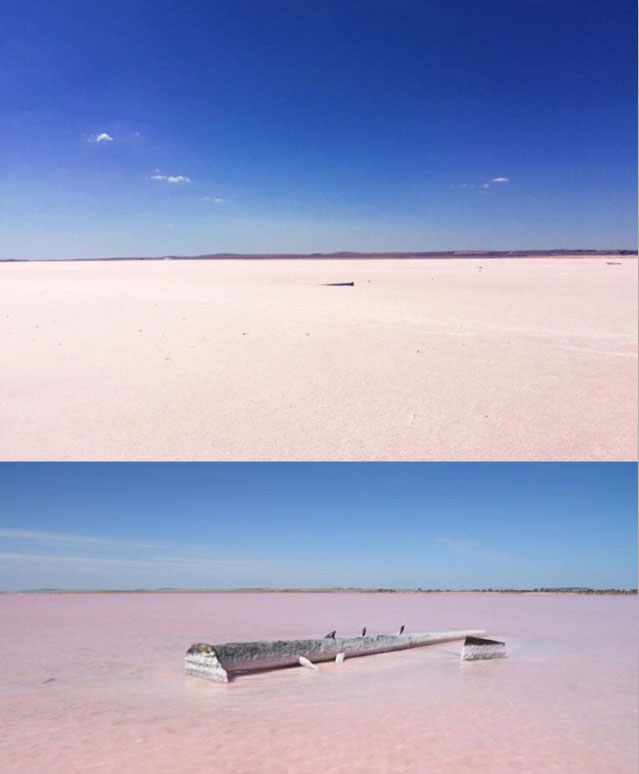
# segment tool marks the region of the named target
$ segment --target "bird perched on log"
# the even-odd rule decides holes
[[[361,635],[362,637],[366,636],[367,628],[368,627],[364,627],[362,630]]]
[[[405,629],[405,625],[402,624],[398,632],[399,635],[403,634]]]
[[[332,631],[326,635],[325,634],[325,639],[332,638],[330,639],[335,639],[336,634],[336,630],[334,630]]]

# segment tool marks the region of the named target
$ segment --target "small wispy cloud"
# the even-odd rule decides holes
[[[91,135],[90,141],[96,143],[111,142],[115,139],[111,135],[105,132],[100,133],[95,135]]]
[[[208,201],[214,204],[221,204],[225,203],[226,199],[219,197],[215,197],[205,196],[203,197],[204,201]]]
[[[488,189],[495,185],[501,185],[509,183],[510,179],[507,177],[496,177],[484,183],[480,186],[484,189]]]
[[[156,549],[160,544],[152,541],[124,540],[99,537],[93,537],[63,533],[54,533],[45,531],[8,528],[0,528],[0,539],[37,542],[42,543],[52,543],[58,545],[93,547],[126,548],[141,549]]]
[[[486,182],[480,183],[464,183],[458,186],[453,186],[459,188],[468,190],[477,189],[483,190],[491,188],[494,185],[501,185],[506,184],[510,182],[510,178],[502,176],[498,176],[500,177],[495,177]]]
[[[443,547],[460,554],[481,556],[486,554],[485,548],[479,543],[463,537],[444,536],[438,538],[437,541]]]
[[[186,176],[182,175],[173,175],[155,174],[150,177],[151,180],[159,181],[163,181],[172,184],[177,184],[186,183],[190,182],[190,178]]]
[[[88,535],[4,527],[0,529],[0,589],[9,590],[44,588],[77,589],[155,588],[160,587],[195,588],[261,586],[273,585],[294,586],[310,585],[318,576],[327,579],[335,578],[341,571],[341,566],[312,561],[307,558],[272,555],[266,552],[246,553],[219,546],[214,536],[189,543],[179,543],[167,540],[147,540],[143,537]]]
[[[228,559],[209,556],[183,556],[165,555],[130,557],[114,556],[95,556],[79,554],[52,554],[17,552],[0,552],[0,562],[21,562],[50,563],[74,565],[84,565],[92,567],[103,567],[111,565],[147,567],[152,566],[201,567],[208,568],[233,569],[271,567],[273,563],[264,561]],[[300,567],[305,563],[299,562]]]
[[[76,565],[80,564],[98,567],[117,564],[128,565],[189,567],[199,569],[227,569],[266,570],[282,563],[278,560],[258,556],[226,555],[201,544],[114,538],[11,528],[0,528],[0,569],[5,562],[43,562]],[[304,568],[305,562],[301,560],[287,560],[283,563],[290,568]]]

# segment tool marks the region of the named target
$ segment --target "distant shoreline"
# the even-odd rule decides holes
[[[498,593],[513,594],[569,594],[592,595],[637,595],[638,589],[622,589],[614,588],[600,589],[583,587],[561,587],[557,588],[543,587],[528,589],[435,589],[414,588],[410,589],[374,588],[282,588],[257,587],[253,588],[194,588],[110,589],[28,589],[12,591],[2,590],[0,594],[82,594],[183,593],[215,593],[219,594],[252,593],[303,593],[307,594],[346,593],[370,594],[375,593],[389,593],[398,594],[415,593],[432,594],[436,593],[455,594],[463,593],[468,594]]]
[[[349,260],[376,259],[380,260],[399,259],[427,260],[432,259],[516,258],[591,257],[637,257],[638,251],[627,249],[593,250],[575,249],[555,249],[553,250],[524,250],[502,251],[470,250],[451,251],[399,252],[353,252],[345,251],[329,253],[223,253],[194,255],[128,256],[93,258],[44,259],[0,258],[0,263],[41,263],[139,261],[186,260],[205,260],[218,261],[241,260]]]

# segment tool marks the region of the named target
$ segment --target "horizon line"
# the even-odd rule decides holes
[[[416,259],[443,258],[462,258],[540,257],[567,256],[583,257],[592,256],[616,256],[633,257],[638,255],[639,251],[635,249],[617,248],[591,249],[584,248],[556,248],[546,249],[488,250],[484,249],[460,250],[412,251],[401,250],[395,251],[341,251],[305,253],[301,252],[270,252],[256,253],[230,252],[204,253],[191,255],[115,256],[72,258],[0,258],[0,263],[11,262],[46,262],[123,261],[195,260],[281,260],[300,259],[319,260],[328,258],[365,259],[409,258]]]
[[[333,587],[279,587],[258,586],[254,587],[166,587],[106,589],[66,588],[44,588],[9,590],[0,590],[0,594],[19,594],[38,593],[47,594],[70,593],[206,593],[562,593],[585,594],[592,593],[635,594],[639,593],[638,588],[573,586],[520,588],[514,587],[488,588],[432,588],[412,587],[408,588],[360,587],[337,586]]]

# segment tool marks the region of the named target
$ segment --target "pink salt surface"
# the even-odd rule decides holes
[[[612,265],[600,258],[413,260],[189,261],[0,264],[0,356],[6,365],[0,383],[0,459],[49,460],[603,460],[637,459],[637,260],[627,257]],[[355,287],[325,287],[323,283],[353,280]]]
[[[323,774],[445,772],[632,774],[637,771],[637,600],[633,597],[560,595],[460,594],[151,593],[147,594],[0,595],[0,769],[4,772],[213,772],[220,774],[282,772]],[[392,632],[402,622],[415,631],[479,627],[506,641],[510,656],[507,660],[460,663],[460,642],[321,665],[318,672],[298,668],[238,677],[228,684],[216,684],[183,675],[183,654],[192,641],[224,642],[232,640],[320,635],[331,629],[354,634],[365,624],[372,631]]]

